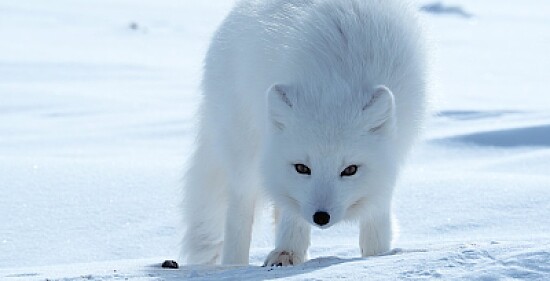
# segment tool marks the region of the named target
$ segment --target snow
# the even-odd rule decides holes
[[[461,0],[438,2],[418,1],[419,7],[433,7],[422,15],[431,34],[433,60],[433,109],[423,141],[417,146],[398,184],[394,206],[401,232],[390,254],[365,259],[359,258],[358,229],[352,224],[343,224],[327,230],[313,230],[309,263],[289,268],[263,268],[259,266],[272,247],[273,235],[268,214],[256,223],[249,267],[224,267],[182,266],[178,271],[159,268],[162,261],[177,258],[180,236],[178,208],[181,178],[193,141],[201,64],[210,36],[234,1],[155,1],[115,0],[75,1],[4,0],[0,2],[0,197],[0,280],[255,280],[278,279],[301,280],[396,280],[400,279],[487,280],[513,279],[550,280],[550,96],[548,92],[550,32],[550,4],[543,0],[511,1],[483,1]],[[462,11],[471,17],[457,16],[456,11]]]

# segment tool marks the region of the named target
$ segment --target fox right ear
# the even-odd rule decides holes
[[[366,103],[363,108],[363,112],[365,112],[368,126],[370,132],[375,132],[380,131],[384,128],[390,126],[392,122],[387,121],[394,121],[395,109],[395,104],[394,97],[392,93],[387,87],[383,86],[378,86],[372,90],[370,95],[366,95],[369,99]]]
[[[289,114],[294,106],[295,105],[295,101],[292,89],[289,86],[280,84],[274,84],[268,91],[268,106],[269,118],[271,122],[274,126],[280,130],[283,130],[288,119]]]

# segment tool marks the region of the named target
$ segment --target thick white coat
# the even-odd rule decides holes
[[[205,62],[203,90],[197,146],[186,176],[183,209],[185,229],[182,254],[189,264],[247,264],[254,211],[259,198],[265,194],[275,204],[277,228],[275,248],[266,260],[266,265],[281,264],[296,264],[307,260],[311,224],[325,228],[344,220],[357,220],[360,228],[359,244],[363,256],[377,255],[390,249],[392,237],[391,202],[393,188],[401,165],[420,129],[425,109],[425,69],[422,36],[415,14],[405,1],[393,0],[247,0],[238,3],[213,37]],[[330,222],[319,226],[312,217],[318,212],[330,213]],[[341,172],[352,164],[359,167],[355,176],[341,176]],[[296,173],[295,164],[308,165],[311,175]]]

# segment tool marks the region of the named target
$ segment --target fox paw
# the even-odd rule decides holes
[[[296,265],[304,262],[304,257],[296,254],[295,253],[291,251],[279,250],[273,250],[268,256],[265,261],[263,265],[264,267],[267,266],[285,266]]]

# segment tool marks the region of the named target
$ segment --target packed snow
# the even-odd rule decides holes
[[[397,186],[394,207],[400,234],[391,252],[379,257],[360,258],[357,226],[345,223],[327,230],[313,230],[309,262],[294,267],[270,268],[260,266],[274,243],[269,211],[265,210],[255,226],[249,267],[183,266],[176,270],[162,269],[159,264],[166,259],[177,259],[181,235],[179,209],[181,178],[194,141],[195,123],[194,113],[200,98],[201,62],[213,31],[233,5],[233,1],[165,0],[154,1],[116,0],[75,1],[6,0],[0,1],[0,212],[0,280],[304,280],[415,280],[439,278],[445,280],[550,280],[550,96],[547,83],[550,76],[550,2],[543,0],[509,1],[494,0],[417,1],[429,33],[432,59],[432,110],[422,142],[417,146]]]

